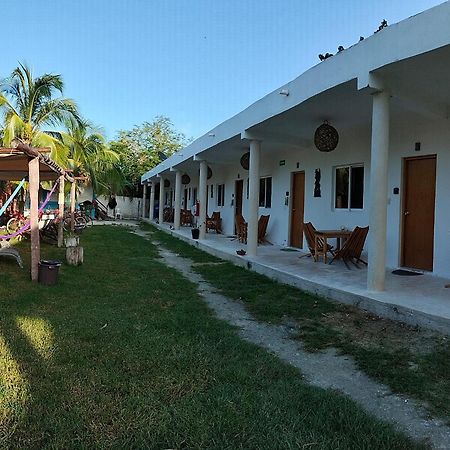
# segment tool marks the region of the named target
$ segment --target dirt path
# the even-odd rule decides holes
[[[266,349],[284,361],[299,369],[308,383],[322,388],[338,390],[347,395],[359,404],[369,413],[381,419],[395,424],[399,430],[403,431],[415,439],[427,438],[433,447],[439,449],[450,449],[450,427],[440,420],[430,419],[427,411],[412,400],[393,394],[388,387],[371,379],[356,367],[351,357],[338,355],[334,349],[318,353],[305,352],[300,341],[289,338],[293,330],[287,326],[281,326],[258,322],[247,312],[242,304],[215,292],[215,288],[204,280],[200,275],[192,270],[194,263],[190,260],[179,256],[163,248],[157,242],[160,253],[167,265],[181,272],[187,279],[198,284],[198,292],[218,317],[237,327],[242,338]],[[139,235],[149,238],[149,233],[137,231]]]

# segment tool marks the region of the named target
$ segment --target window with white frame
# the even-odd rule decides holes
[[[271,207],[272,187],[272,177],[262,177],[264,178],[260,178],[260,185],[259,202],[259,206],[262,207],[269,208]]]
[[[217,187],[217,206],[224,206],[225,204],[225,184],[218,184]]]
[[[361,165],[352,165],[340,166],[335,168],[335,198],[334,205],[335,209],[344,209],[348,210],[357,209],[363,209],[364,193],[364,166],[360,164]]]

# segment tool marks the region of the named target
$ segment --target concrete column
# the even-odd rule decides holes
[[[199,227],[200,231],[199,236],[200,239],[205,239],[206,235],[206,217],[207,213],[206,209],[207,203],[207,170],[208,166],[206,161],[200,161],[199,191],[198,196],[199,201],[200,205],[199,216]]]
[[[142,219],[145,219],[146,215],[146,208],[147,190],[147,183],[144,183],[143,185],[143,189],[142,206]]]
[[[182,171],[178,170],[175,173],[176,177],[175,178],[175,191],[174,214],[174,227],[175,231],[180,229],[181,207],[181,172]]]
[[[163,223],[163,219],[164,199],[164,178],[161,176],[159,176],[160,183],[159,200],[159,215],[158,219],[160,225],[161,224]]]
[[[389,141],[389,93],[382,91],[373,95],[372,129],[370,183],[369,244],[368,266],[367,289],[374,291],[383,291],[385,287],[386,241],[387,211],[387,199],[388,195],[387,188],[388,161]]]
[[[259,198],[259,191],[260,177],[259,173],[260,159],[260,153],[261,143],[257,140],[250,140],[250,147],[249,178],[249,196],[248,219],[247,242],[247,254],[250,256],[256,256],[257,252],[258,236],[258,220]]]
[[[154,197],[155,191],[154,187],[155,183],[151,181],[150,186],[150,202],[149,215],[149,219],[151,222],[154,218],[153,216],[154,208]]]

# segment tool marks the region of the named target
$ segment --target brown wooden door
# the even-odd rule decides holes
[[[293,174],[291,201],[291,216],[290,239],[290,244],[292,247],[303,248],[303,233],[304,211],[304,200],[305,178],[305,172],[298,172]]]
[[[402,255],[402,264],[407,267],[432,271],[433,269],[434,225],[435,217],[435,189],[436,167],[436,155],[418,158],[405,158],[404,171],[403,208],[403,232]]]

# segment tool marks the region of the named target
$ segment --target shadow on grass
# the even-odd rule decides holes
[[[1,264],[2,280],[0,287],[0,331],[4,344],[0,348],[21,376],[5,371],[0,374],[5,392],[3,399],[13,399],[8,406],[0,401],[0,408],[9,413],[0,424],[0,445],[9,448],[216,448],[225,449],[248,448],[311,448],[319,449],[388,448],[392,449],[421,448],[385,424],[368,416],[351,401],[337,394],[308,386],[302,381],[299,373],[262,350],[239,339],[233,328],[214,318],[197,294],[196,286],[158,261],[156,248],[145,240],[122,229],[109,227],[94,228],[81,237],[85,250],[85,264],[80,267],[62,266],[58,286],[47,287],[30,283],[26,269],[21,273],[13,265]],[[45,247],[42,255],[61,258],[61,250]],[[9,395],[21,389],[17,397]]]

